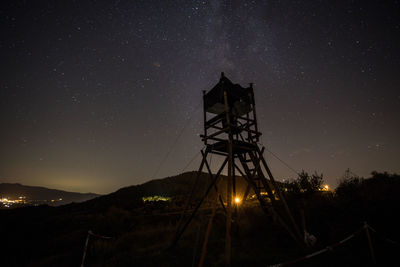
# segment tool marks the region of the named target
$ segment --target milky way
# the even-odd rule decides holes
[[[399,172],[400,67],[400,11],[398,1],[61,1],[3,1],[0,10],[1,29],[0,126],[0,181],[39,185],[79,191],[110,192],[121,187],[198,168],[199,157],[187,166],[203,145],[198,135],[202,132],[201,90],[209,90],[217,81],[222,70],[233,82],[244,85],[254,81],[257,109],[263,144],[296,171],[323,172],[326,182],[333,186],[347,168],[358,175],[366,176],[373,170]],[[295,173],[270,154],[265,154],[277,179],[295,178]],[[215,157],[213,167],[219,162]]]

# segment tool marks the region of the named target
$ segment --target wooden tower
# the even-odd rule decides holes
[[[227,173],[226,204],[224,208],[226,212],[226,233],[225,262],[229,267],[231,256],[231,227],[233,202],[236,196],[236,176],[237,172],[245,179],[248,185],[243,198],[243,202],[252,188],[264,212],[271,215],[276,222],[283,226],[286,230],[298,243],[302,243],[303,237],[281,192],[263,156],[264,147],[260,148],[258,142],[261,135],[258,129],[253,87],[251,82],[248,88],[244,88],[238,84],[234,84],[222,73],[219,81],[209,92],[203,91],[204,133],[201,137],[206,149],[202,152],[203,159],[200,165],[196,183],[205,165],[210,176],[211,180],[203,197],[188,218],[184,221],[184,212],[178,225],[174,243],[177,242],[209,193],[218,183],[222,171],[227,164]],[[206,158],[211,154],[222,156],[224,160],[217,172],[213,174]],[[187,210],[190,199],[184,209]],[[223,201],[220,199],[221,204],[224,205]],[[192,195],[196,187],[195,184]]]

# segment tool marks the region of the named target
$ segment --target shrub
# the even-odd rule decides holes
[[[336,191],[337,195],[342,196],[347,196],[357,194],[364,180],[365,179],[355,176],[351,176],[353,177],[342,178],[344,179],[340,180],[338,187],[337,186]]]
[[[318,174],[316,171],[314,174],[310,175],[306,172],[303,170],[299,175],[297,179],[284,183],[284,185],[289,193],[300,194],[298,193],[303,193],[312,194],[322,189],[323,179],[323,174]]]

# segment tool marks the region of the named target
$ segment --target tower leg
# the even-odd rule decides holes
[[[195,208],[186,222],[183,226],[184,227],[179,227],[179,224],[174,238],[174,239],[172,243],[172,246],[174,246],[182,235],[191,221],[192,220],[205,199],[218,180],[222,171],[226,164],[228,160],[228,158],[226,158],[215,176],[210,183],[206,191],[200,201],[196,206]]]
[[[232,147],[232,143],[230,139],[229,146],[228,164],[227,191],[227,200],[226,211],[227,209],[226,218],[226,232],[225,253],[225,266],[231,266],[231,235],[232,213],[232,174],[233,162]]]
[[[214,188],[216,192],[216,193],[218,196],[219,201],[226,215],[226,209],[224,204],[223,201],[221,194],[219,194],[217,186],[217,184],[214,184]],[[205,161],[205,165],[207,169],[210,176],[211,180],[213,179],[213,175],[210,167],[207,161]],[[203,151],[201,152],[204,157],[204,152]]]
[[[251,185],[247,184],[245,192],[243,196],[242,202],[243,204],[246,200],[250,191],[250,186]]]
[[[190,193],[188,198],[187,199],[183,210],[177,225],[176,233],[178,233],[179,230],[181,226],[185,215],[191,202],[200,177],[203,167],[206,162],[206,158],[208,153],[207,149],[206,152],[201,151],[203,157],[201,163],[197,172],[195,181],[193,185]]]
[[[303,244],[299,238],[286,223],[280,215],[275,210],[273,206],[269,206],[268,203],[266,203],[265,199],[261,196],[259,188],[258,188],[250,171],[244,161],[244,159],[242,155],[238,155],[246,174],[242,173],[240,169],[236,165],[237,171],[241,172],[242,176],[246,178],[247,182],[251,185],[260,203],[260,205],[264,212],[273,216],[274,220],[278,222],[281,226],[283,226],[293,239],[301,245]]]
[[[276,192],[281,200],[292,224],[297,235],[300,240],[303,240],[303,236],[300,231],[298,226],[294,219],[294,218],[288,206],[285,198],[277,184],[276,185],[275,180],[263,156],[263,150],[260,150],[257,146],[257,151],[259,155],[258,155],[261,160],[262,163],[267,172],[271,182],[274,187]]]

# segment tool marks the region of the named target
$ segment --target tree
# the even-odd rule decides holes
[[[299,175],[298,182],[301,193],[302,192],[312,193],[318,191],[322,189],[323,179],[323,173],[319,174],[316,172],[310,176],[308,173],[303,170],[302,171]]]
[[[347,169],[344,176],[343,177],[339,182],[339,184],[335,190],[337,194],[341,196],[348,195],[352,195],[356,194],[359,190],[360,187],[364,180],[364,179],[359,177],[355,174],[351,173],[349,169]],[[374,175],[375,175],[373,171],[372,173]]]
[[[286,182],[285,187],[286,187],[288,192],[295,193],[304,193],[311,194],[318,191],[322,189],[323,179],[323,174],[318,174],[316,171],[314,174],[310,175],[306,172],[302,170],[297,179]]]

